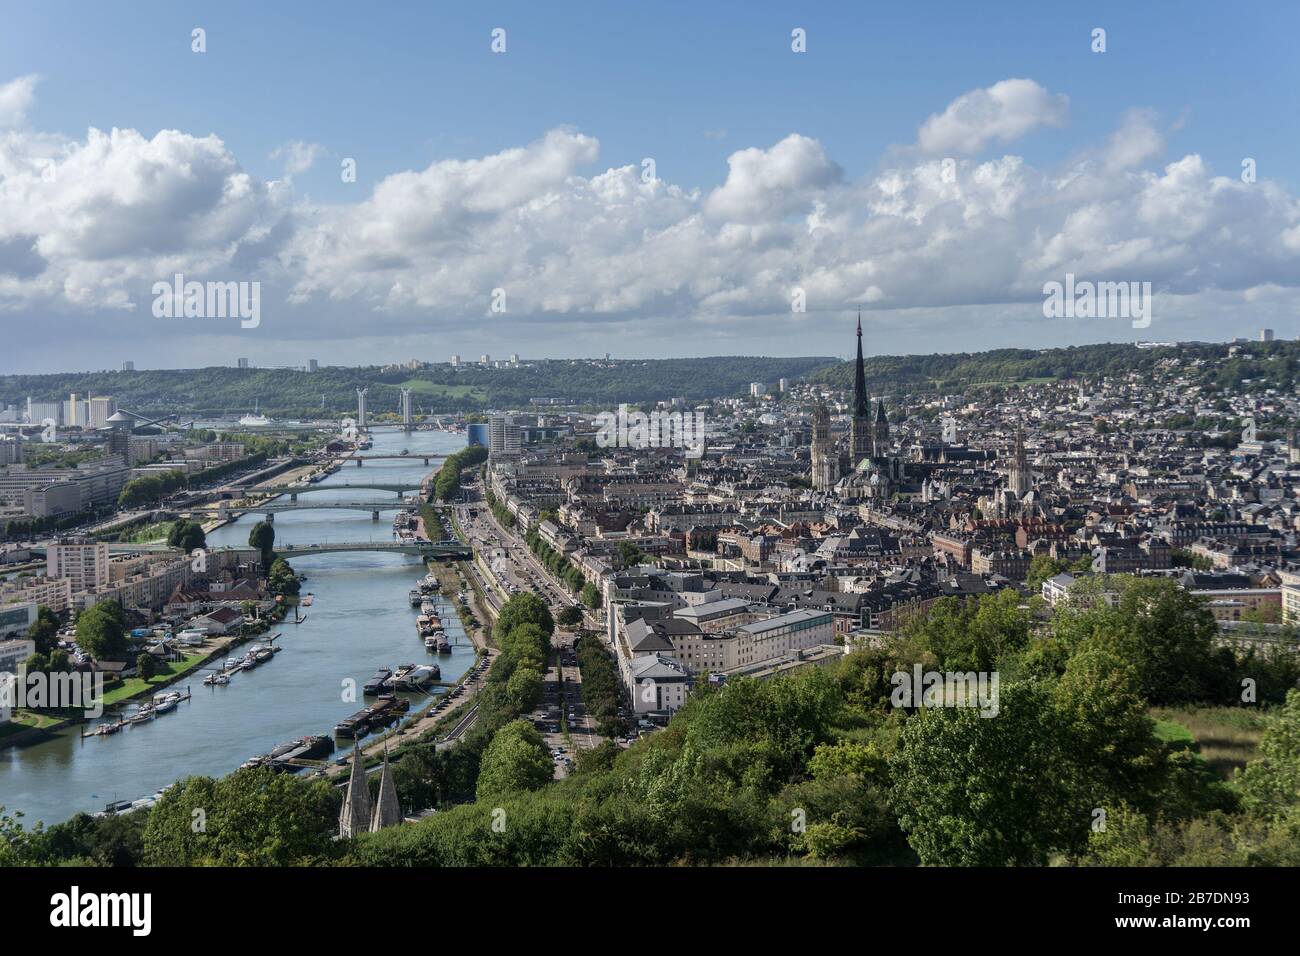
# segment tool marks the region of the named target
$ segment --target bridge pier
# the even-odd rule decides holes
[[[274,524],[274,513],[268,511],[265,515],[265,523],[270,524]]]
[[[361,458],[357,458],[356,461],[356,466],[359,468],[363,466],[363,461]]]
[[[372,521],[378,521],[379,519],[380,513],[377,509],[372,512]]]
[[[290,500],[292,503],[296,503],[298,499],[297,493],[290,493]]]
[[[424,456],[423,458],[423,462],[424,466],[428,466],[430,462],[430,457],[428,456]]]

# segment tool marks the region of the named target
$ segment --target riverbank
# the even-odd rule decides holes
[[[219,636],[210,647],[206,646],[196,653],[187,655],[179,662],[164,662],[169,671],[148,679],[138,677],[126,679],[105,692],[102,705],[105,714],[115,708],[123,707],[140,698],[151,697],[159,691],[183,680],[208,663],[227,653],[230,649],[263,636],[285,617],[286,609],[281,606],[271,613],[259,630],[241,634]],[[80,712],[69,715],[20,710],[13,717],[12,726],[26,726],[26,730],[0,733],[0,749],[38,742],[72,725],[88,722],[97,718],[89,718]]]

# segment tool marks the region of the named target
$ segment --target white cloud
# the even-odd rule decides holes
[[[17,78],[0,86],[0,129],[20,126],[25,122],[27,113],[34,99],[35,87],[39,77],[33,74]]]
[[[79,141],[23,130],[0,134],[0,310],[58,309],[77,316],[130,307],[145,322],[148,285],[178,270],[204,278],[264,280],[264,329],[291,339],[416,335],[504,319],[488,312],[493,289],[506,290],[508,318],[552,330],[596,323],[648,329],[688,354],[690,342],[739,322],[789,333],[802,323],[860,306],[874,314],[923,315],[969,331],[974,310],[1041,301],[1042,283],[1068,272],[1101,280],[1142,279],[1187,303],[1207,294],[1222,308],[1241,308],[1262,289],[1300,288],[1300,203],[1275,183],[1215,175],[1196,153],[1150,168],[1165,146],[1150,113],[1129,113],[1109,139],[1085,147],[1061,169],[1039,170],[1015,154],[982,160],[922,158],[849,180],[816,140],[798,134],[731,154],[724,184],[706,192],[643,176],[639,163],[601,167],[596,138],[559,128],[526,145],[475,158],[445,160],[385,177],[357,203],[308,206],[288,182],[266,183],[249,176],[219,138],[166,130],[148,138],[133,130],[93,130]],[[1055,112],[1008,107],[961,142],[1008,137]],[[807,293],[809,316],[793,320],[788,305],[795,286]],[[961,107],[947,133],[974,124]],[[1036,97],[998,93],[1003,104]]]
[[[982,151],[990,142],[1008,143],[1041,126],[1064,126],[1069,100],[1064,94],[1053,95],[1031,79],[1006,79],[986,88],[971,91],[958,97],[942,113],[930,116],[918,131],[918,145],[922,151],[931,155],[965,155]]]
[[[827,158],[820,142],[797,134],[791,134],[769,149],[749,148],[735,152],[728,159],[729,173],[723,185],[712,192],[706,203],[706,211],[718,218],[745,222],[766,219],[805,209],[813,195],[839,181],[843,171]]]
[[[285,172],[290,177],[303,173],[310,169],[324,152],[324,147],[318,144],[299,141],[292,141],[276,148],[270,155],[271,160],[283,160]]]

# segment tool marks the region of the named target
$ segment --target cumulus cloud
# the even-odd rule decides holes
[[[38,76],[33,74],[17,78],[0,86],[0,129],[19,126],[25,122],[27,113],[33,101]]]
[[[575,323],[639,323],[681,341],[742,320],[791,329],[790,295],[803,289],[810,315],[833,315],[858,306],[875,313],[942,309],[966,316],[972,308],[1041,301],[1043,283],[1070,273],[1099,280],[1146,280],[1176,297],[1271,301],[1300,286],[1300,204],[1276,183],[1216,175],[1196,153],[1151,166],[1165,148],[1155,116],[1137,111],[1117,119],[1116,131],[1058,168],[1038,169],[1012,153],[982,160],[960,158],[967,148],[1060,120],[1065,102],[1027,80],[1009,80],[961,98],[922,128],[935,153],[849,179],[817,140],[798,134],[731,154],[724,182],[708,192],[644,175],[640,164],[602,165],[598,140],[575,129],[554,129],[527,144],[472,158],[443,160],[387,176],[352,204],[309,204],[286,182],[263,182],[246,173],[219,138],[165,130],[149,138],[133,130],[90,131],[79,141],[19,130],[0,136],[0,309],[59,308],[72,311],[139,308],[150,283],[180,270],[199,278],[264,279],[264,327],[298,338],[421,334],[473,320],[493,321],[493,290],[503,291],[509,318],[570,330]],[[283,156],[291,165],[301,153],[285,146]]]
[[[1041,126],[1063,126],[1068,109],[1068,98],[1063,94],[1053,95],[1033,80],[1016,78],[1004,80],[982,89],[973,90],[958,97],[941,113],[930,116],[918,131],[918,145],[923,152],[933,155],[966,155],[980,152],[991,142],[1008,143]]]
[[[729,172],[724,184],[709,195],[705,209],[716,218],[747,222],[769,219],[806,209],[811,196],[839,181],[842,175],[841,169],[827,158],[820,142],[797,134],[791,134],[769,149],[750,148],[733,153],[728,159]]]

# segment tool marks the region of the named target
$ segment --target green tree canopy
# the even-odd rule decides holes
[[[496,800],[522,791],[537,790],[553,778],[553,765],[540,734],[526,721],[518,720],[507,724],[496,732],[484,753],[477,785],[477,800]]]

